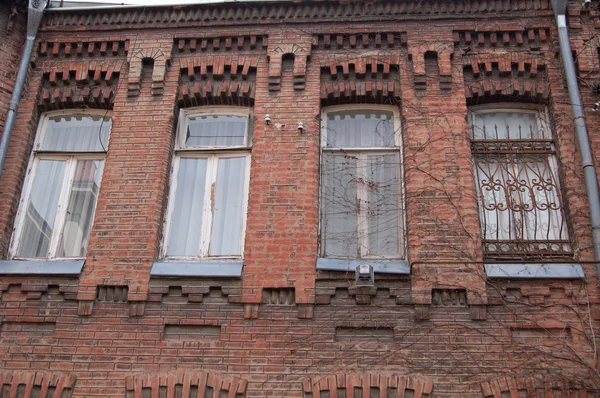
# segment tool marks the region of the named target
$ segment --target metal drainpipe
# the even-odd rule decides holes
[[[21,95],[25,81],[33,49],[36,36],[40,26],[44,10],[47,4],[47,0],[29,0],[27,24],[27,34],[25,43],[18,70],[14,88],[11,98],[7,115],[0,142],[0,177],[1,177],[5,162],[9,144],[16,116]]]
[[[598,183],[585,122],[584,114],[570,44],[566,19],[568,0],[552,0],[552,5],[554,12],[558,29],[560,47],[568,88],[574,119],[574,123],[580,151],[586,186],[592,229],[594,249],[598,277],[600,280],[600,200]]]

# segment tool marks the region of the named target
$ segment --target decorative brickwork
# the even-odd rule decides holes
[[[539,50],[540,46],[547,43],[550,29],[547,27],[526,28],[518,27],[506,28],[499,30],[458,30],[454,32],[454,41],[456,45],[465,46],[486,47],[527,47],[533,50]]]
[[[312,46],[314,50],[320,50],[361,49],[397,49],[402,46],[405,46],[407,42],[406,34],[401,32],[392,32],[382,33],[378,32],[368,33],[366,32],[357,34],[353,33],[349,34],[345,33],[327,34],[321,34],[313,36]]]
[[[128,376],[126,380],[126,397],[130,398],[146,396],[158,396],[192,398],[198,397],[213,398],[225,397],[238,398],[246,397],[247,381],[236,377],[223,377],[217,374],[188,371],[179,371],[176,373],[153,373],[142,375]]]
[[[142,66],[144,61],[151,61],[153,66],[151,81],[152,79],[151,91],[153,95],[157,95],[161,94],[164,87],[164,82],[167,65],[170,59],[170,51],[166,54],[159,48],[144,48],[134,52],[129,59],[128,92],[129,97],[139,95],[139,91],[141,86]]]
[[[310,36],[294,37],[292,44],[286,35],[278,34],[271,34],[269,37],[270,46],[268,51],[269,63],[268,77],[269,75],[269,91],[279,91],[281,88],[282,63],[285,56],[294,56],[293,77],[293,86],[294,90],[303,90],[305,86],[307,60],[311,53]]]
[[[427,398],[432,396],[433,386],[432,380],[416,377],[407,377],[395,375],[388,375],[380,374],[367,373],[363,374],[350,374],[334,375],[322,378],[314,378],[303,381],[303,398],[313,398],[327,396],[340,398],[345,397],[365,398],[372,397],[399,398],[420,397]]]
[[[463,57],[466,96],[468,100],[476,102],[478,97],[495,96],[518,96],[539,99],[547,99],[549,95],[549,87],[545,70],[545,60],[540,57],[518,52],[499,53],[476,55]]]
[[[572,384],[564,380],[554,377],[540,375],[538,376],[525,376],[505,377],[495,380],[481,383],[482,393],[483,398],[523,397],[546,397],[550,396],[567,397],[598,397],[598,391],[590,391]]]
[[[75,375],[41,371],[0,371],[0,396],[7,397],[40,398],[67,398],[72,396],[76,380]]]
[[[78,62],[54,64],[43,64],[44,76],[42,82],[42,87],[38,101],[38,105],[41,110],[51,110],[69,108],[77,108],[85,106],[95,108],[111,108],[116,94],[116,88],[123,63],[119,62],[99,62],[90,61],[86,62]]]
[[[190,38],[184,38],[176,39],[176,44],[177,52],[182,53],[210,52],[249,51],[261,51],[267,48],[267,36],[254,35],[248,36],[241,35],[236,37],[212,37]]]
[[[255,96],[256,71],[258,66],[259,56],[234,56],[216,55],[207,57],[189,58],[180,59],[181,72],[180,87],[178,100],[181,107],[185,107],[205,105],[234,104],[248,106],[253,104]]]
[[[93,57],[120,56],[124,55],[128,52],[129,45],[128,41],[122,40],[103,40],[103,39],[84,41],[71,39],[52,42],[40,42],[38,55],[55,58],[56,57]]]
[[[342,56],[324,60],[322,65],[321,86],[321,100],[329,105],[338,103],[359,102],[383,102],[390,98],[400,98],[399,65],[399,56],[394,56],[377,54],[368,57],[349,59]]]

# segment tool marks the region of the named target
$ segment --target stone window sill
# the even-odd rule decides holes
[[[81,259],[82,260],[60,260],[56,261],[52,260],[0,260],[0,275],[73,275],[78,276],[81,272],[85,260]]]
[[[488,278],[503,279],[583,279],[585,276],[582,265],[575,263],[489,263],[484,265]]]
[[[362,260],[346,259],[318,258],[316,266],[317,270],[336,271],[354,272],[359,265],[367,264],[373,266],[374,272],[379,273],[399,274],[408,275],[410,274],[410,266],[408,261],[404,260],[360,259]]]
[[[188,261],[171,261],[163,260],[154,262],[150,273],[151,276],[170,277],[190,276],[195,277],[233,277],[238,278],[242,276],[243,260],[210,260]]]

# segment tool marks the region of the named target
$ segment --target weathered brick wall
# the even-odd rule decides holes
[[[407,2],[334,4],[243,4],[121,11],[47,13],[39,36],[34,67],[22,102],[0,188],[0,249],[6,254],[39,115],[46,110],[79,107],[105,108],[112,113],[113,127],[84,271],[78,278],[5,276],[0,280],[0,360],[3,390],[54,388],[72,396],[187,396],[203,392],[209,396],[381,396],[500,397],[504,394],[567,394],[566,390],[593,393],[600,387],[595,360],[599,294],[584,187],[568,97],[562,74],[552,11],[546,1],[452,2],[431,0],[426,7]],[[574,256],[584,265],[586,280],[487,280],[483,270],[480,229],[466,116],[469,105],[502,100],[547,103],[555,135]],[[320,109],[324,106],[351,103],[387,104],[399,107],[402,123],[408,257],[412,270],[411,276],[376,275],[376,288],[356,288],[353,274],[315,270],[319,227]],[[161,246],[177,113],[180,108],[223,104],[251,106],[255,120],[243,274],[241,278],[150,278],[150,270]],[[574,3],[570,20],[593,148],[600,154],[599,116],[587,111],[598,98],[587,88],[599,78],[596,10],[581,12]],[[198,79],[205,67],[211,70],[213,80]],[[268,113],[273,123],[263,123]]]

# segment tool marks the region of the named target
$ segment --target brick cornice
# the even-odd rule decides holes
[[[237,24],[280,24],[335,21],[356,21],[365,22],[369,21],[430,19],[454,17],[463,19],[468,15],[473,15],[490,13],[508,15],[512,14],[521,16],[529,11],[540,17],[540,12],[547,11],[550,16],[552,11],[548,0],[509,0],[492,2],[472,0],[464,1],[430,0],[415,1],[356,1],[349,4],[337,2],[270,3],[199,5],[184,7],[126,8],[111,10],[84,10],[64,11],[48,13],[43,22],[42,31],[71,30],[111,30],[123,28],[156,28],[202,26],[213,26]]]

